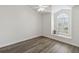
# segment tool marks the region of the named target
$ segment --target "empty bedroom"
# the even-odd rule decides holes
[[[79,53],[79,27],[78,29],[79,23],[79,5],[0,5],[0,53]]]

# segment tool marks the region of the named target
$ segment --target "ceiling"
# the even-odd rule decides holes
[[[50,13],[52,8],[52,6],[50,5],[31,5],[31,8],[37,11],[37,12],[44,13]]]
[[[30,7],[36,11],[42,13],[51,13],[53,11],[51,10],[56,11],[60,9],[70,9],[74,6],[72,5],[31,5]]]

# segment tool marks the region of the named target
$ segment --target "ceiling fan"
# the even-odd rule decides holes
[[[49,6],[47,5],[37,5],[35,8],[38,10],[36,11],[42,12]]]

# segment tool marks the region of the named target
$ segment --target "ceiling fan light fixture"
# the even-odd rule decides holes
[[[46,9],[42,7],[37,9],[39,10],[37,11],[44,11]]]

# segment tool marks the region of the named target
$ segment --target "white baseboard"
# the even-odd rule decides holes
[[[44,36],[55,40],[63,42],[74,46],[79,47],[79,42],[72,39],[70,39],[58,36],[52,35],[42,35]]]
[[[15,44],[19,42],[32,39],[38,37],[42,36],[40,35],[34,35],[36,36],[26,37],[26,38],[15,42],[11,42],[6,44],[0,45],[0,48],[5,47],[10,45]]]
[[[42,36],[46,37],[56,40],[66,43],[72,45],[79,47],[79,42],[74,41],[74,40],[61,37],[53,35],[44,35]],[[27,40],[41,36],[42,35],[34,35],[36,36],[27,37],[24,39],[14,42],[9,43],[2,45],[0,45],[0,48],[10,45],[15,44],[19,42]]]

